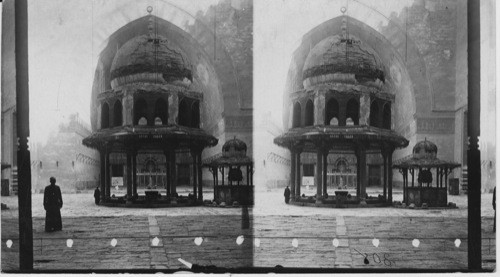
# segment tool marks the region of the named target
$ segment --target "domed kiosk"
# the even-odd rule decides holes
[[[434,143],[426,139],[417,143],[414,147],[411,155],[395,162],[393,167],[399,170],[403,177],[403,202],[408,205],[413,204],[418,207],[425,203],[429,207],[447,207],[448,180],[448,176],[453,169],[461,166],[459,163],[444,161],[437,158],[438,148]],[[408,172],[411,176],[411,187],[409,187]],[[415,186],[415,177],[417,177],[418,186]],[[432,181],[435,181],[434,186]],[[418,174],[414,171],[417,170]],[[434,175],[432,172],[434,169]]]
[[[202,129],[202,117],[205,113],[204,92],[199,84],[194,80],[193,65],[180,45],[173,40],[159,34],[155,23],[156,17],[147,15],[147,29],[140,30],[136,27],[126,41],[116,40],[121,43],[113,57],[109,69],[102,65],[102,60],[107,57],[102,52],[95,80],[103,80],[104,86],[96,88],[96,81],[93,88],[99,90],[93,100],[92,117],[97,119],[97,123],[91,135],[83,140],[84,145],[98,149],[101,157],[101,202],[106,205],[144,205],[148,206],[195,205],[203,203],[201,156],[203,149],[217,145],[219,140]],[[192,193],[185,197],[176,192],[179,181],[192,186]],[[186,180],[179,179],[178,173],[188,176]],[[126,194],[119,192],[122,186],[126,187]]]
[[[227,142],[222,146],[222,155],[204,164],[204,166],[208,167],[213,176],[214,184],[214,201],[219,204],[223,202],[229,205],[236,201],[242,205],[253,205],[253,162],[251,158],[247,156],[247,145],[243,142],[235,137]],[[219,176],[218,172],[220,172],[222,177],[221,181],[218,180]],[[227,183],[225,183],[226,175],[227,177]],[[225,171],[227,168],[227,174]]]
[[[394,104],[395,96],[385,91],[384,86],[386,71],[377,54],[371,47],[356,37],[348,34],[348,17],[344,15],[337,34],[326,37],[310,48],[300,73],[294,73],[300,69],[291,67],[289,76],[302,76],[301,89],[287,92],[290,115],[287,123],[290,128],[282,135],[274,139],[274,143],[291,151],[291,169],[290,182],[292,204],[340,207],[355,206],[383,206],[392,204],[392,155],[395,149],[406,147],[409,142],[405,138],[393,131]],[[382,172],[377,180],[383,187],[383,194],[374,197],[368,196],[366,189],[367,184],[372,181],[367,174],[367,155],[381,155],[380,168]],[[307,181],[313,176],[314,176],[315,196],[301,195],[302,180]],[[336,188],[335,196],[328,195],[328,186]],[[350,188],[355,188],[355,196],[351,196]],[[301,157],[308,163],[307,167],[302,164]]]

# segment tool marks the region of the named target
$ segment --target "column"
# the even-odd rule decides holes
[[[317,151],[316,168],[315,181],[317,189],[316,198],[316,203],[321,203],[320,196],[321,198],[322,192],[322,168],[323,158],[323,154],[322,150],[318,147]]]
[[[202,164],[201,153],[201,149],[198,153],[197,157],[198,157],[197,161],[198,165],[197,164],[198,172],[198,187],[199,185],[198,192],[198,199],[201,203],[203,200],[203,189],[202,170]]]
[[[360,174],[360,154],[358,149],[356,145],[355,155],[356,157],[357,162],[356,160],[356,197],[358,197],[359,199],[360,193],[360,179],[361,181]]]
[[[198,179],[197,172],[198,174],[197,163],[197,154],[196,150],[192,149],[191,151],[192,163],[192,178],[193,190],[194,198],[197,199],[197,187]]]
[[[216,200],[217,198],[217,194],[218,178],[218,168],[216,166],[212,166],[211,169],[212,175],[213,173],[214,183],[214,198],[212,199]]]
[[[108,148],[107,150],[106,148],[104,161],[105,163],[105,197],[106,199],[110,197],[111,176],[111,167],[109,159],[110,152]]]
[[[170,190],[172,197],[176,192],[177,179],[177,175],[176,156],[175,149],[171,149],[170,152],[169,156],[170,160],[170,186],[171,184]]]
[[[388,203],[392,205],[393,200],[392,199],[392,182],[393,178],[392,161],[392,155],[394,150],[390,148],[387,159],[388,167]]]
[[[131,198],[133,194],[132,175],[132,154],[130,150],[127,150],[126,157],[126,177],[127,195],[127,199],[129,199]]]
[[[291,153],[291,164],[290,169],[291,167],[290,178],[290,184],[291,196],[291,200],[294,201],[296,193],[296,188],[295,190],[296,184],[296,152],[292,149],[290,149]]]
[[[169,197],[171,196],[171,183],[170,174],[171,176],[170,167],[171,169],[170,160],[170,151],[167,149],[164,150],[164,154],[166,161],[165,165],[166,171],[165,170],[166,178],[166,196]]]
[[[364,145],[359,143],[358,147],[359,159],[359,179],[358,183],[359,189],[359,193],[358,197],[365,198],[366,194],[366,181],[367,176],[366,171],[366,149]]]
[[[323,192],[323,196],[326,196],[327,194],[327,165],[328,149],[322,149],[322,170],[322,178]]]
[[[381,152],[383,160],[383,195],[384,201],[387,201],[387,169],[387,156],[384,149]]]
[[[138,153],[136,149],[133,149],[132,154],[132,192],[133,196],[137,195],[137,155]]]
[[[221,168],[221,177],[222,181],[221,185],[224,186],[224,178],[225,180],[224,171],[225,167],[223,165]]]
[[[301,158],[300,160],[301,155],[301,151],[299,150],[298,150],[295,155],[296,162],[296,166],[295,189],[296,192],[295,195],[300,197],[301,195],[301,190],[300,192],[301,186]]]
[[[13,2],[15,14],[14,16],[15,36],[15,41],[11,44],[15,46],[15,57],[16,67],[15,71],[16,85],[16,100],[17,118],[16,118],[18,146],[17,153],[18,180],[19,234],[19,268],[21,272],[33,270],[33,234],[32,211],[32,197],[31,192],[32,188],[31,175],[29,141],[30,134],[29,127],[29,89],[28,50],[28,0],[19,0]]]
[[[106,169],[105,164],[106,166],[105,157],[105,153],[106,151],[104,147],[103,146],[100,150],[100,188],[101,198],[101,202],[105,202],[106,188],[105,184],[106,182]]]

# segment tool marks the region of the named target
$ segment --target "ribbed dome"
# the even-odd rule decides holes
[[[247,147],[245,143],[235,137],[233,139],[229,140],[223,145],[222,150],[222,154],[224,157],[235,156],[246,156]]]
[[[111,84],[112,88],[126,84],[140,82],[165,83],[183,86],[189,86],[192,81],[192,67],[185,55],[180,48],[170,42],[165,38],[161,36],[154,38],[148,35],[142,35],[134,38],[125,43],[118,51],[113,60],[111,68]]]
[[[425,139],[424,141],[421,141],[416,144],[413,149],[413,154],[415,158],[436,158],[438,149],[436,145],[432,142]]]
[[[352,83],[360,83],[370,84],[379,87],[385,80],[385,76],[382,64],[378,56],[375,51],[354,36],[349,36],[348,40],[338,35],[325,38],[313,47],[310,51],[306,59],[303,69],[303,76],[304,86],[307,87],[321,83],[335,82]]]

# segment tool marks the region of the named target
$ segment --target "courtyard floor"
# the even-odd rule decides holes
[[[33,218],[34,268],[39,270],[172,269],[188,269],[177,258],[200,265],[212,265],[229,268],[254,266],[259,267],[274,267],[278,265],[285,267],[316,268],[401,269],[467,270],[467,195],[449,196],[449,201],[457,203],[458,209],[442,209],[416,210],[392,208],[352,209],[333,209],[285,205],[282,190],[263,190],[255,192],[255,207],[250,210],[249,228],[243,228],[246,222],[241,208],[196,207],[151,209],[117,208],[97,206],[93,203],[92,192],[63,195],[64,205],[62,210],[63,232],[44,233],[43,194],[34,194],[32,198]],[[10,209],[1,212],[1,271],[10,271],[19,269],[19,245],[17,196],[1,197],[1,202],[7,204]],[[492,231],[493,213],[491,206],[492,194],[482,194],[482,250],[483,268],[491,270],[496,267],[496,238]],[[394,201],[403,196],[397,189],[394,193]],[[204,199],[211,199],[211,193],[207,191]]]

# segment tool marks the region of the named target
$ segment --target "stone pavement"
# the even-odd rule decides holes
[[[62,195],[66,202],[63,208],[63,232],[44,233],[44,214],[40,195],[33,195],[33,214],[35,269],[82,269],[87,270],[110,269],[186,269],[177,258],[201,265],[214,265],[222,267],[242,267],[247,266],[270,267],[281,265],[286,267],[363,268],[391,269],[398,268],[452,269],[467,270],[467,210],[462,198],[458,209],[432,210],[415,210],[391,208],[361,209],[331,209],[285,205],[281,191],[262,192],[259,202],[250,212],[250,229],[242,229],[241,208],[225,208],[201,207],[154,209],[131,209],[94,206],[91,194]],[[1,213],[1,270],[16,270],[18,266],[18,223],[15,197],[2,197],[2,201],[12,208]],[[487,194],[483,196],[482,241],[483,268],[495,269],[496,240],[492,228],[492,212],[487,209],[491,207],[486,201],[492,196]]]
[[[185,269],[184,265],[179,262],[178,258],[201,265],[215,265],[221,267],[239,267],[252,265],[252,250],[251,229],[241,229],[241,216],[222,216],[206,216],[174,217],[141,216],[127,217],[89,217],[67,218],[63,219],[63,232],[44,233],[44,218],[34,218],[33,222],[34,232],[34,269],[81,269],[85,270],[102,269]],[[17,219],[2,219],[2,270],[14,270],[18,268],[18,258],[19,244],[17,230]],[[237,240],[238,236],[243,236],[242,244],[238,244]],[[6,245],[9,239],[14,242],[10,248]],[[194,240],[198,237],[202,238],[198,245]]]
[[[260,240],[259,247],[254,248],[254,266],[274,267],[277,263],[285,267],[383,268],[446,269],[467,270],[467,219],[416,217],[412,218],[390,217],[346,217],[342,216],[330,217],[321,216],[307,217],[291,217],[275,216],[259,217],[254,216],[254,237]],[[483,260],[483,268],[494,269],[495,265],[496,242],[492,227],[492,218],[483,218],[482,250]],[[413,245],[414,238],[418,240],[418,244]],[[460,244],[456,244],[456,239],[460,239]],[[366,256],[368,264],[364,261]]]

